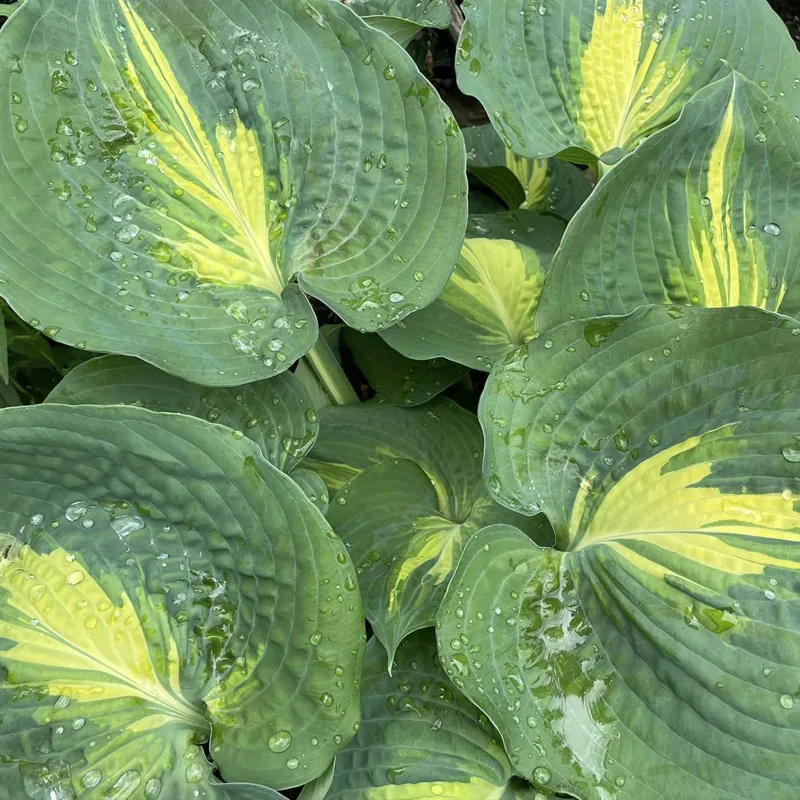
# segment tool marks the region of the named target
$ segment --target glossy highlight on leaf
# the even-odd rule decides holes
[[[282,788],[303,783],[321,773],[357,726],[363,632],[360,602],[347,552],[318,511],[291,480],[266,461],[254,443],[234,437],[229,429],[190,417],[123,406],[45,406],[0,411],[0,594],[0,618],[4,752],[0,775],[6,796],[39,798],[152,797],[193,798],[195,790],[222,797],[270,797],[267,789],[230,786],[217,790],[212,768],[227,780]],[[352,586],[340,602],[319,588],[326,584]],[[214,764],[208,764],[199,747],[207,740]],[[323,685],[334,701],[321,701]]]
[[[0,126],[4,134],[3,184],[18,187],[0,207],[0,291],[16,312],[58,340],[96,350],[135,355],[182,378],[209,385],[238,385],[286,371],[316,340],[316,320],[305,292],[325,300],[347,323],[370,330],[389,325],[433,300],[454,267],[466,213],[463,143],[451,115],[402,49],[341,5],[327,0],[237,0],[153,3],[149,0],[31,0],[5,26],[0,46],[6,62],[20,63],[0,78],[0,94],[9,98]],[[48,52],[72,54],[53,67],[37,43],[46,38]]]
[[[433,632],[426,630],[410,635],[397,652],[391,676],[386,672],[386,654],[376,637],[368,642],[362,687],[362,722],[358,734],[338,756],[332,784],[325,800],[427,800],[438,797],[447,800],[534,800],[535,790],[515,779],[498,735],[485,716],[452,685],[439,664]]]
[[[792,113],[800,113],[800,92],[793,81],[800,67],[800,55],[781,22],[764,0],[586,0],[472,0],[465,7],[466,20],[460,37],[456,66],[459,84],[464,92],[478,96],[507,146],[519,155],[538,158],[564,153],[576,160],[590,161],[597,157],[611,166],[636,147],[642,139],[674,121],[690,96],[733,68],[762,85],[772,96],[781,92]]]
[[[792,320],[753,308],[691,309],[655,306],[622,317],[564,323],[507,358],[490,378],[479,412],[487,440],[485,463],[491,493],[506,505],[525,512],[544,511],[553,522],[558,550],[541,549],[514,528],[484,530],[469,541],[438,615],[439,648],[449,675],[496,723],[521,774],[548,790],[597,800],[618,794],[654,800],[677,787],[675,797],[705,796],[714,800],[769,794],[791,796],[800,786],[794,743],[800,740],[800,720],[794,711],[800,670],[800,629],[797,622],[800,512],[796,411],[800,388],[798,327]],[[469,654],[452,654],[446,647],[458,629],[494,656],[479,668]],[[519,432],[500,446],[506,429]]]
[[[627,313],[647,303],[708,306],[753,305],[794,316],[800,315],[800,289],[795,274],[800,252],[791,234],[800,205],[800,124],[779,101],[771,100],[762,89],[735,72],[699,92],[687,104],[679,120],[668,129],[653,135],[600,182],[594,193],[567,228],[561,248],[549,270],[536,325],[542,331],[567,319]]]

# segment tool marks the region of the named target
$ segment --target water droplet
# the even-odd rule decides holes
[[[139,235],[140,227],[134,224],[130,224],[122,227],[115,232],[115,238],[122,243],[128,244],[134,241],[134,239]]]
[[[387,80],[393,80],[396,75],[396,69],[392,64],[387,64],[383,71],[383,77]]]
[[[792,443],[781,446],[781,452],[785,460],[791,463],[800,463],[800,444],[795,443]]]
[[[546,767],[540,766],[535,768],[532,775],[534,783],[541,785],[547,785],[551,780],[552,776],[551,771]]]
[[[148,800],[156,800],[160,794],[162,786],[161,780],[157,778],[152,778],[147,783],[145,787],[145,798]]]
[[[395,303],[399,303],[405,301],[405,295],[399,292],[394,292],[389,295],[390,302]]]
[[[58,69],[53,71],[51,78],[51,90],[53,94],[57,94],[66,90],[69,88],[71,81],[71,75],[67,70]]]
[[[794,701],[793,697],[787,694],[783,694],[780,698],[780,703],[783,708],[788,709],[792,709],[794,706]]]
[[[124,515],[111,520],[111,526],[120,538],[124,538],[136,531],[143,529],[145,525],[144,521],[140,516]]]
[[[768,589],[764,591],[764,595],[767,600],[775,600],[776,596],[775,592],[770,589]]]
[[[766,223],[763,228],[764,232],[770,235],[775,236],[779,236],[781,233],[781,228],[778,224],[774,223]]]
[[[279,753],[284,752],[292,745],[292,736],[288,731],[282,730],[276,733],[269,738],[268,743],[269,748],[272,752]]]
[[[60,695],[57,699],[54,704],[54,709],[63,709],[67,707],[70,702],[70,698],[65,695]]]
[[[72,729],[77,731],[83,728],[85,724],[85,719],[80,717],[73,719],[71,725]]]
[[[106,796],[106,800],[127,800],[141,783],[141,774],[136,770],[128,770],[119,777],[112,787],[110,792]]]
[[[331,694],[326,692],[320,696],[320,701],[327,707],[332,706],[334,702],[334,698]]]
[[[65,518],[69,521],[73,522],[85,516],[87,512],[94,504],[87,501],[77,501],[69,506],[65,511]]]
[[[767,138],[765,132],[764,134],[763,130],[759,129],[755,134],[755,136],[756,140],[762,143],[766,142]]]
[[[432,784],[430,788],[431,794],[438,796],[442,795],[444,791],[443,785],[439,784]]]
[[[85,788],[90,789],[96,787],[102,780],[102,773],[98,770],[91,770],[86,772],[81,780],[81,783]]]
[[[296,758],[290,758],[286,763],[287,768],[291,770],[297,769],[299,765],[299,760]]]
[[[196,762],[187,766],[185,770],[185,778],[188,783],[198,783],[204,779],[205,775],[205,769],[202,763]]]
[[[80,584],[85,578],[85,574],[81,570],[76,570],[68,575],[66,579],[65,578],[67,584],[73,586]]]

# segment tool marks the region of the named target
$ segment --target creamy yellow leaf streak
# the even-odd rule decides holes
[[[689,240],[692,257],[691,269],[696,270],[703,289],[704,305],[708,307],[721,307],[739,305],[766,307],[769,293],[767,267],[763,247],[757,237],[747,238],[742,231],[734,230],[733,208],[736,197],[736,183],[743,145],[743,133],[737,130],[735,115],[735,100],[732,94],[707,162],[705,194],[700,204],[705,207],[708,217],[689,222]],[[782,283],[774,308],[778,308],[786,291],[786,284]],[[746,191],[744,201],[744,218],[748,219]],[[687,186],[687,191],[694,192],[694,187]],[[694,205],[698,206],[698,198],[694,197]]]
[[[533,338],[535,331],[533,318],[539,301],[544,275],[538,255],[533,249],[509,240],[474,238],[465,240],[456,268],[440,297],[441,302],[485,330],[479,340],[492,344],[509,342],[514,345],[521,345]]]
[[[442,584],[454,568],[461,554],[465,539],[462,526],[458,524],[449,524],[440,517],[415,520],[415,527],[417,531],[406,548],[406,555],[394,568],[390,576],[389,597],[389,612],[397,611],[403,589],[410,576],[416,571],[424,567],[426,575],[430,577],[435,586]]]
[[[549,186],[549,179],[548,161],[544,159],[530,159],[517,156],[510,149],[506,149],[506,167],[518,178],[525,192],[525,200],[520,207],[524,209],[533,209],[540,208],[546,199]]]
[[[170,651],[164,654],[169,666],[163,681],[157,672],[140,619],[128,596],[124,592],[116,605],[89,573],[66,551],[59,549],[42,556],[23,545],[14,556],[0,563],[0,593],[5,595],[0,606],[0,636],[13,644],[0,652],[0,660],[19,685],[33,685],[55,697],[64,696],[79,702],[116,699],[125,697],[141,699],[151,710],[150,715],[135,723],[137,731],[147,730],[177,719],[199,728],[207,727],[203,715],[183,698],[180,686],[178,653],[174,640],[170,639]]]
[[[277,199],[267,197],[260,141],[254,131],[246,128],[235,112],[232,116],[233,129],[217,123],[212,143],[195,109],[154,36],[141,18],[125,0],[120,0],[120,7],[137,49],[137,55],[126,63],[126,76],[144,111],[141,118],[160,149],[146,154],[155,164],[172,195],[171,204],[178,203],[177,198],[186,196],[203,204],[209,210],[209,219],[187,222],[174,213],[169,216],[183,230],[181,240],[163,239],[189,261],[200,277],[226,283],[258,285],[278,295],[286,285],[270,251],[271,208]],[[145,87],[151,81],[165,98],[156,105]]]
[[[797,559],[781,558],[767,553],[736,546],[725,539],[739,535],[771,542],[800,545],[800,514],[793,507],[800,497],[788,490],[772,493],[727,494],[717,487],[699,485],[712,473],[713,462],[702,461],[675,468],[669,462],[701,445],[731,437],[735,426],[730,425],[704,435],[693,437],[664,450],[639,464],[613,485],[589,520],[584,532],[579,534],[586,515],[585,493],[573,508],[570,527],[578,551],[595,544],[606,544],[616,549],[626,559],[651,574],[663,577],[667,570],[630,549],[625,543],[638,540],[654,544],[705,566],[735,575],[761,574],[766,566],[792,569],[800,569],[800,546]]]
[[[682,33],[682,23],[669,32],[663,31],[660,41],[652,38],[654,31],[646,25],[644,11],[646,0],[608,0],[603,11],[596,10],[590,39],[581,56],[578,69],[580,90],[578,96],[577,122],[593,153],[599,155],[618,147],[628,151],[634,148],[644,134],[649,133],[654,122],[665,113],[685,89],[688,78],[687,61],[683,56],[674,72],[668,72],[668,58],[674,58],[676,43]],[[578,43],[577,18],[573,18],[572,42]]]
[[[477,777],[473,777],[467,782],[444,781],[389,785],[364,790],[363,800],[500,800],[506,792],[505,786],[497,786]]]

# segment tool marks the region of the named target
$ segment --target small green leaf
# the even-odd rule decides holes
[[[386,653],[375,637],[368,642],[362,686],[362,722],[356,737],[337,757],[334,775],[326,800],[433,800],[438,797],[448,800],[534,800],[535,791],[512,776],[512,768],[498,735],[487,718],[454,687],[440,666],[433,631],[426,630],[411,635],[398,650],[391,676],[386,672]]]
[[[316,470],[337,493],[328,511],[328,520],[345,542],[358,571],[366,616],[391,656],[407,634],[433,624],[437,610],[466,541],[483,525],[502,522],[516,525],[541,542],[552,542],[552,532],[543,517],[528,519],[492,502],[481,480],[482,435],[476,417],[448,400],[440,399],[425,406],[405,410],[384,404],[366,404],[356,407],[334,407],[322,410],[320,437],[303,466]]]
[[[735,72],[698,92],[686,105],[680,118],[666,130],[654,134],[600,182],[594,194],[571,222],[547,276],[537,319],[537,330],[545,330],[567,319],[623,314],[650,303],[707,306],[753,305],[800,317],[800,284],[796,267],[800,261],[800,245],[790,233],[800,222],[800,125],[780,101],[770,99],[762,89]]]
[[[450,11],[445,0],[350,0],[347,5],[373,27],[387,34],[404,47],[424,28],[428,27],[445,29],[451,25]]]
[[[582,164],[598,158],[610,166],[637,147],[641,140],[674,121],[692,95],[733,68],[762,85],[771,96],[782,96],[793,114],[800,114],[800,93],[793,81],[800,72],[800,57],[787,29],[764,0],[567,0],[485,0],[464,5],[465,19],[457,51],[456,68],[460,89],[479,98],[506,146],[522,157],[538,158],[560,154]]]
[[[381,333],[382,338],[407,357],[414,359],[446,358],[479,370],[487,371],[506,354],[535,336],[534,321],[547,268],[564,232],[564,223],[556,217],[540,215],[528,210],[470,217],[467,234],[456,269],[439,297],[431,305]]]
[[[269,462],[288,473],[311,449],[318,430],[318,415],[305,389],[292,373],[284,373],[270,380],[262,381],[233,389],[202,387],[164,373],[144,362],[124,356],[104,356],[86,362],[72,370],[47,398],[47,402],[74,405],[86,404],[101,405],[123,404],[140,406],[156,411],[182,413],[227,426],[240,437],[245,436],[255,442]]]
[[[304,786],[297,800],[324,800],[327,796],[334,776],[335,766],[335,758],[324,773]]]
[[[462,129],[467,150],[467,161],[468,171],[502,199],[510,209],[521,208],[544,213],[552,213],[567,220],[573,216],[589,196],[592,190],[592,185],[580,169],[557,158],[545,159],[532,159],[517,155],[504,145],[503,141],[490,124]]]
[[[359,333],[347,328],[344,332],[344,340],[353,357],[354,361],[378,395],[394,405],[409,407],[419,405],[430,400],[468,374],[468,368],[441,358],[419,361],[406,358],[387,344],[377,335]]]
[[[0,628],[5,646],[0,651],[3,754],[0,775],[7,797],[53,798],[158,796],[190,800],[213,785],[212,767],[225,779],[281,788],[300,784],[321,774],[358,725],[357,701],[363,643],[363,620],[354,571],[343,545],[295,483],[265,460],[255,443],[234,437],[229,429],[191,417],[126,407],[44,405],[0,411]],[[244,787],[222,797],[266,797],[270,793]],[[319,587],[343,586],[341,601]],[[208,764],[198,745],[208,741],[213,764]]]

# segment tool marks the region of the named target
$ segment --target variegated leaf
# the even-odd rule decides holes
[[[270,798],[276,795],[259,786],[218,787],[215,771],[225,780],[285,788],[321,775],[338,749],[356,731],[364,622],[355,574],[344,547],[319,512],[290,479],[266,461],[256,445],[225,428],[192,417],[123,406],[44,405],[0,410],[0,668],[3,678],[0,688],[0,798],[42,800],[129,800],[214,798]],[[328,583],[341,587],[341,601],[321,588]],[[211,764],[199,747],[207,741]]]
[[[536,800],[536,790],[513,776],[511,767],[499,736],[486,717],[455,688],[443,672],[437,655],[435,637],[430,629],[410,635],[396,653],[391,676],[386,669],[386,651],[375,637],[368,642],[362,685],[362,719],[358,734],[337,757],[333,778],[326,800],[504,800]]]
[[[486,372],[506,354],[534,336],[536,315],[546,270],[560,242],[565,226],[558,218],[526,211],[470,217],[467,234],[457,266],[441,295],[431,305],[381,333],[383,339],[408,358],[423,359],[442,357]]]
[[[466,18],[459,45],[456,67],[461,89],[480,98],[506,145],[517,154],[535,158],[563,153],[576,160],[598,158],[611,165],[636,147],[642,139],[674,121],[691,95],[728,71],[730,65],[763,86],[772,96],[781,94],[793,113],[800,113],[800,85],[795,79],[800,73],[800,56],[793,40],[765,0],[595,0],[472,0],[464,5]]]
[[[751,305],[800,316],[800,284],[797,266],[800,262],[800,243],[791,233],[800,222],[800,118],[790,114],[780,101],[770,100],[762,89],[735,72],[699,92],[686,106],[678,122],[656,134],[601,181],[592,197],[569,225],[560,250],[548,273],[537,318],[537,329],[544,330],[567,319],[626,313],[648,303],[708,306]]]
[[[347,544],[358,573],[367,617],[391,658],[405,635],[433,624],[437,609],[467,539],[486,524],[504,522],[516,525],[543,543],[551,541],[552,533],[543,518],[529,519],[495,504],[482,483],[480,458],[483,444],[477,418],[448,400],[440,399],[426,405],[404,410],[384,404],[331,407],[320,411],[320,435],[310,455],[301,464],[318,472],[331,489],[338,490],[328,512],[328,521]]]
[[[486,435],[486,477],[493,494],[507,505],[527,513],[543,510],[554,524],[558,549],[537,548],[522,532],[497,526],[479,533],[468,543],[439,614],[439,648],[449,675],[495,722],[519,771],[549,792],[565,792],[587,800],[629,797],[639,800],[733,800],[761,796],[790,798],[800,790],[800,531],[800,328],[792,320],[753,308],[689,309],[653,305],[626,316],[565,323],[508,357],[490,378],[480,412]],[[461,633],[480,651],[451,645]]]
[[[575,166],[556,158],[544,159],[533,159],[517,155],[507,147],[492,126],[486,125],[462,128],[467,150],[467,170],[504,200],[510,208],[521,208],[544,213],[552,213],[567,220],[571,218],[592,192],[592,185],[586,176]],[[512,188],[498,191],[507,182],[512,182]],[[512,197],[520,200],[514,204]]]
[[[316,319],[305,293],[324,299],[348,324],[371,330],[386,326],[434,300],[452,270],[463,235],[466,207],[463,142],[455,120],[402,48],[340,4],[322,0],[30,0],[6,23],[0,45],[3,146],[0,181],[6,187],[0,207],[0,291],[17,313],[52,338],[94,350],[135,355],[178,376],[207,385],[240,385],[285,371],[317,340]]]

